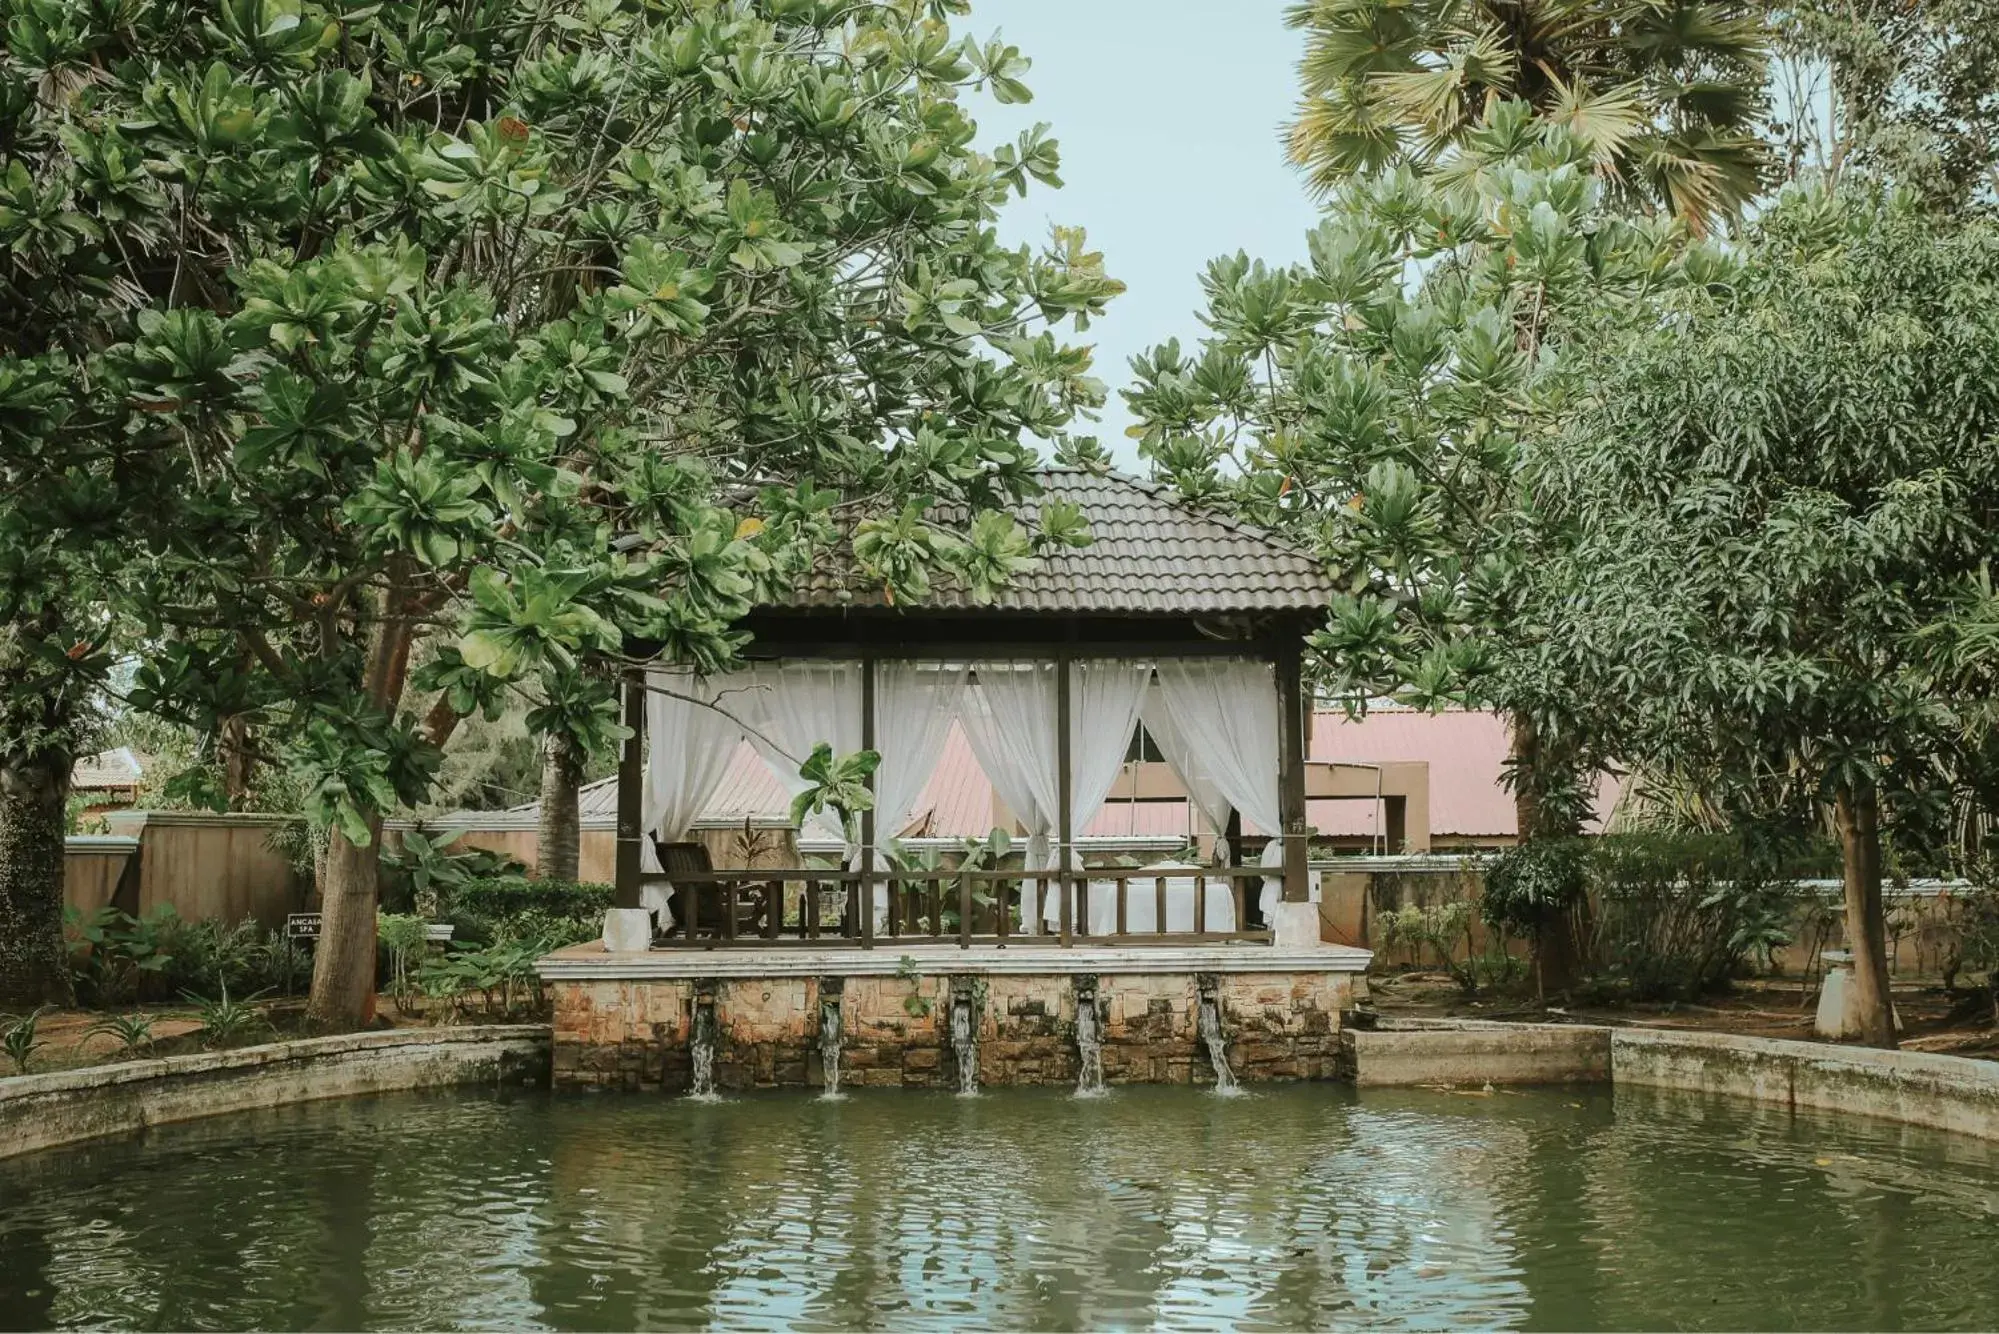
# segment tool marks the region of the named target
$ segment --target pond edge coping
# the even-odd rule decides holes
[[[151,1058],[0,1079],[0,1159],[142,1130],[148,1127],[251,1109],[365,1094],[482,1083],[547,1086],[552,1030],[540,1024],[454,1026],[355,1033],[294,1039],[228,1050]]]
[[[1437,1083],[1601,1082],[1675,1092],[1725,1095],[1767,1104],[1867,1117],[1999,1142],[1999,1062],[1938,1053],[1884,1049],[1756,1036],[1647,1027],[1383,1017],[1378,1028],[1342,1032],[1356,1082],[1366,1086],[1406,1086]]]
[[[922,974],[1028,975],[1033,976],[1229,973],[1363,973],[1373,957],[1370,950],[1327,944],[1293,949],[1262,944],[1058,946],[1048,937],[1024,936],[1014,946],[978,945],[965,949],[950,940],[903,941],[879,936],[875,948],[741,945],[710,949],[681,946],[638,952],[609,952],[598,941],[572,946],[541,957],[535,964],[537,974],[547,982],[896,976],[909,958]]]

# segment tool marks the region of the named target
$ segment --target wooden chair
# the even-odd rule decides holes
[[[691,914],[695,917],[695,931],[701,936],[723,936],[727,906],[725,886],[695,879],[715,874],[707,846],[699,841],[665,842],[654,841],[661,868],[673,886],[667,900],[674,922],[662,935],[668,938],[684,930]],[[762,935],[766,924],[774,920],[781,924],[782,882],[775,881],[760,885],[745,885],[738,888],[734,934],[739,938]],[[687,877],[690,883],[682,884],[678,878]],[[776,919],[770,915],[774,909],[780,914]]]

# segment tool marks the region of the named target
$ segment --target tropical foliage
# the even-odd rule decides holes
[[[1999,523],[1999,232],[1987,224],[1959,225],[1920,210],[1910,198],[1850,190],[1838,196],[1797,191],[1763,214],[1735,265],[1667,298],[1660,315],[1597,349],[1573,418],[1534,462],[1539,502],[1568,539],[1535,566],[1530,619],[1543,626],[1541,658],[1558,677],[1590,680],[1591,729],[1627,756],[1691,765],[1734,794],[1833,808],[1844,847],[1849,936],[1877,1042],[1890,1042],[1880,898],[1882,818],[1917,817],[1951,792],[1973,700],[1939,664],[1976,664],[1985,654],[1964,613],[1980,604]]]
[[[1411,163],[1460,172],[1472,165],[1461,150],[1504,102],[1516,101],[1577,137],[1618,204],[1664,210],[1700,229],[1736,214],[1757,192],[1770,158],[1758,125],[1765,111],[1769,11],[1763,6],[1714,0],[1305,0],[1290,11],[1290,21],[1305,33],[1299,114],[1288,130],[1290,153],[1319,189],[1331,192],[1347,179]]]
[[[0,462],[10,480],[55,477],[48,519],[0,528],[0,569],[15,580],[0,665],[14,701],[78,700],[105,677],[104,645],[121,608],[150,651],[131,699],[300,775],[311,817],[330,828],[314,1015],[351,1022],[367,1009],[381,817],[426,797],[455,718],[640,637],[675,659],[716,666],[739,644],[732,624],[759,590],[786,583],[845,530],[867,576],[895,590],[958,570],[976,592],[1033,560],[1029,544],[988,510],[1031,485],[1032,435],[1057,443],[1100,395],[1086,352],[1057,340],[1055,325],[1087,322],[1118,289],[1078,233],[1059,230],[1040,255],[1000,245],[990,223],[1005,199],[1058,177],[1055,144],[1038,128],[990,155],[974,151],[964,92],[1025,98],[1019,51],[953,35],[942,3],[561,3],[527,11],[479,0],[352,5],[230,0],[217,12],[176,2],[106,7],[18,1],[0,71]],[[0,858],[7,901],[45,901],[55,881],[46,858]],[[961,535],[906,518],[914,499],[963,501],[975,518]],[[89,577],[47,579],[48,534]],[[45,720],[24,735],[73,749],[73,737]]]

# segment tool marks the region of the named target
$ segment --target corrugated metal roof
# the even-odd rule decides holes
[[[1046,494],[1020,505],[1015,514],[1028,530],[1037,530],[1042,503],[1055,499],[1079,506],[1095,539],[1088,547],[1056,549],[1000,590],[992,604],[979,604],[960,587],[940,579],[920,602],[899,605],[945,610],[991,608],[1016,611],[1175,614],[1308,610],[1327,606],[1334,586],[1318,561],[1260,529],[1189,507],[1164,486],[1115,473],[1100,474],[1080,469],[1049,468],[1037,474]],[[886,606],[879,588],[864,581],[848,562],[827,559],[815,565],[793,597],[772,604],[786,609]],[[945,522],[962,516],[962,509],[940,507],[936,516]]]
[[[143,779],[144,764],[129,747],[119,747],[75,759],[72,771],[70,788],[77,791],[101,791],[136,787]]]
[[[1322,711],[1315,714],[1309,759],[1358,763],[1417,761],[1428,763],[1431,834],[1448,836],[1498,838],[1516,837],[1518,828],[1513,797],[1504,782],[1505,764],[1510,751],[1507,722],[1495,713],[1460,710],[1429,712],[1391,707],[1374,709],[1356,721],[1341,711]],[[1307,818],[1324,834],[1376,836],[1375,803],[1365,801],[1313,801]],[[1599,781],[1595,804],[1596,825],[1607,820],[1619,790],[1617,780],[1607,774]]]

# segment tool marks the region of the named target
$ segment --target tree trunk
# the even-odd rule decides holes
[[[537,874],[544,879],[574,881],[578,878],[580,851],[579,791],[583,764],[572,739],[553,731],[544,737],[537,858]]]
[[[0,1009],[27,1009],[43,1004],[71,1005],[73,998],[63,935],[65,820],[72,757],[58,748],[0,756]]]
[[[1546,781],[1545,768],[1551,761],[1533,717],[1517,713],[1510,718],[1511,759],[1517,838],[1522,844],[1541,837],[1572,837],[1580,831],[1559,827],[1549,815],[1542,797]],[[1581,982],[1584,969],[1583,931],[1587,909],[1579,907],[1544,924],[1531,942],[1538,999],[1567,994]]]
[[[222,768],[224,793],[231,810],[241,810],[250,792],[254,769],[254,760],[247,717],[236,715],[226,719],[221,726],[217,749]]]
[[[1853,956],[1854,1009],[1859,1013],[1861,1040],[1871,1047],[1892,1048],[1897,1047],[1887,964],[1885,921],[1882,894],[1882,862],[1878,823],[1878,801],[1874,788],[1841,786],[1836,799],[1836,816],[1842,851],[1847,945]]]
[[[382,812],[368,815],[366,845],[353,843],[336,827],[330,831],[320,886],[322,919],[307,1010],[308,1019],[321,1027],[336,1029],[360,1027],[373,1021],[378,947],[376,913],[379,885]],[[393,571],[382,601],[383,616],[371,644],[362,684],[370,705],[393,717],[402,697],[414,635],[401,575]]]
[[[377,958],[376,908],[379,879],[380,817],[370,820],[370,842],[359,847],[337,828],[329,834],[321,892],[322,920],[307,1011],[310,1020],[329,1028],[351,1028],[365,1025],[373,1020]]]

